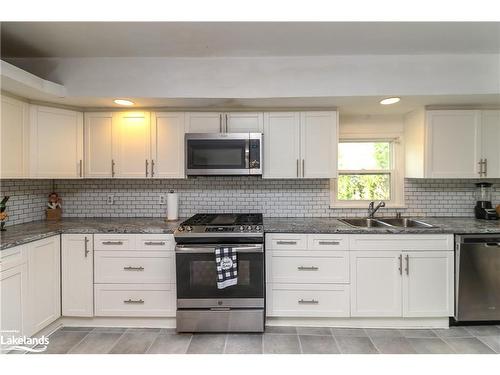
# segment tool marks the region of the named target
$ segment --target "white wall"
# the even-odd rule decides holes
[[[284,97],[357,96],[390,95],[436,95],[487,94],[500,93],[500,67],[498,54],[479,54],[473,55],[402,55],[287,57],[249,58],[75,58],[53,59],[9,59],[8,61],[44,78],[65,85],[69,96],[81,96],[114,97],[118,96],[172,98],[261,98]]]

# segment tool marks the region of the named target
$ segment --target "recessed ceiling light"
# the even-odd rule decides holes
[[[387,98],[380,101],[380,104],[385,105],[395,104],[401,100],[399,97],[390,97],[392,98]]]
[[[130,101],[131,100],[121,99],[116,99],[115,98],[114,103],[125,106],[130,106],[134,105],[134,102]]]

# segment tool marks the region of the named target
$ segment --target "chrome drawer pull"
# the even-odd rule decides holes
[[[280,245],[296,245],[297,243],[297,241],[277,241],[277,244]]]
[[[147,241],[143,244],[148,245],[158,245],[160,246],[165,245],[165,242],[161,241],[163,242]]]
[[[105,245],[123,245],[123,241],[103,241],[102,244]]]
[[[144,300],[141,299],[137,300],[127,299],[129,300],[124,300],[123,302],[127,304],[144,304]]]
[[[298,303],[301,304],[319,304],[319,301],[317,300],[313,300],[315,299],[307,300],[302,299],[298,300]]]
[[[319,245],[338,245],[341,243],[338,241],[318,241]]]
[[[308,267],[304,266],[300,266],[296,268],[300,271],[315,271],[319,270],[319,267],[313,266]]]
[[[143,271],[144,269],[145,268],[141,266],[137,267],[128,266],[123,268],[123,269],[127,271]]]

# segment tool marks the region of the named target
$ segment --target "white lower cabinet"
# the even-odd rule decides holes
[[[28,333],[28,327],[29,323],[28,316],[28,272],[24,246],[19,246],[14,248],[3,250],[0,257],[0,264],[1,268],[0,275],[1,302],[0,325],[0,330],[5,341],[10,338],[21,336]]]
[[[53,322],[61,316],[60,261],[60,235],[55,236],[33,242],[25,245],[28,256],[28,260],[29,310],[30,329],[28,334],[34,334]]]
[[[61,286],[62,304],[62,316],[85,317],[93,317],[93,262],[94,258],[93,243],[93,234],[62,234],[61,262],[62,266],[61,272],[62,280]]]
[[[94,239],[95,250],[94,263],[94,304],[95,316],[112,317],[175,317],[176,313],[175,254],[174,250],[175,242],[172,234],[123,234],[99,235],[95,234]]]

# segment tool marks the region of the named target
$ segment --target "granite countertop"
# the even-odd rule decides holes
[[[68,218],[58,222],[39,221],[7,227],[7,231],[0,233],[0,251],[5,249],[62,233],[160,233],[171,234],[184,219],[168,222],[161,218]],[[427,218],[414,218],[436,226],[435,228],[358,228],[347,225],[334,218],[264,218],[264,231],[268,233],[334,233],[357,234],[431,233],[463,234],[470,233],[500,233],[500,221],[493,221],[479,220],[472,218]]]

